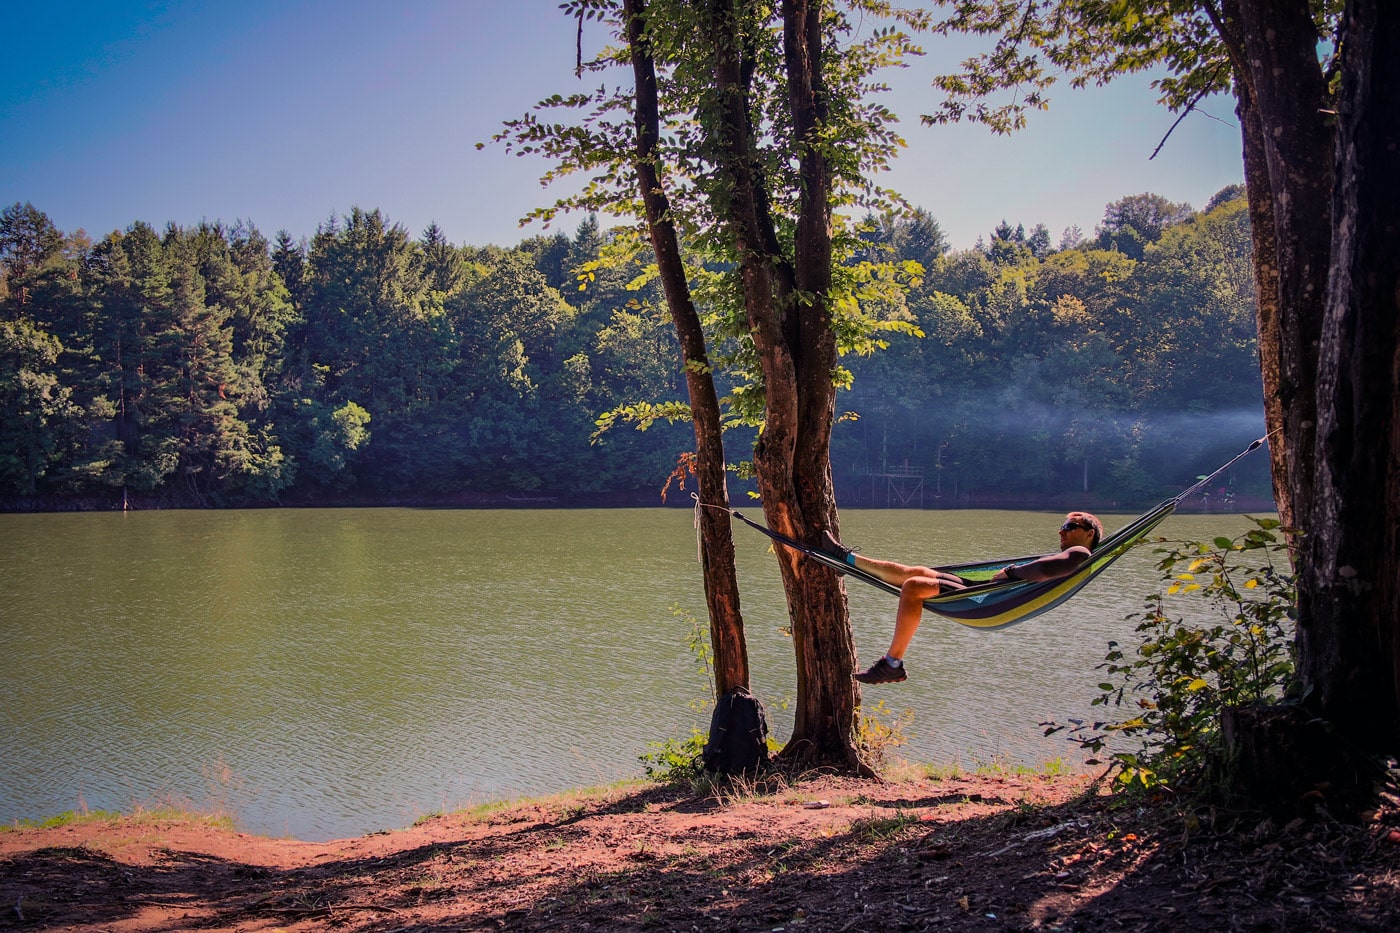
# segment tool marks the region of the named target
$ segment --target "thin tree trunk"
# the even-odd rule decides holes
[[[696,444],[696,470],[702,507],[699,511],[703,579],[709,616],[717,696],[734,688],[750,686],[750,675],[735,563],[731,519],[724,509],[728,509],[721,417],[702,326],[691,297],[668,201],[658,173],[659,115],[654,61],[647,36],[645,0],[625,0],[625,11],[635,80],[636,170],[650,235],[666,299],[680,343]]]
[[[1295,515],[1289,469],[1291,458],[1286,443],[1286,412],[1283,400],[1285,338],[1281,331],[1278,227],[1274,210],[1274,192],[1259,105],[1253,88],[1254,78],[1243,34],[1240,0],[1223,0],[1218,8],[1207,3],[1202,7],[1212,21],[1230,61],[1234,77],[1237,116],[1241,124],[1243,166],[1251,228],[1259,359],[1262,381],[1266,434],[1272,439],[1269,446],[1272,486],[1276,506],[1285,529],[1299,528],[1299,517]]]
[[[1400,488],[1400,125],[1400,6],[1391,0],[1351,0],[1344,13],[1331,262],[1318,385],[1319,400],[1315,491],[1303,587],[1309,594],[1306,612],[1300,616],[1301,673],[1313,707],[1362,749],[1392,752],[1400,745]]]

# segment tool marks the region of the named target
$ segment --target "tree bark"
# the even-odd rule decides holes
[[[1339,811],[1354,810],[1372,789],[1357,752],[1395,752],[1400,742],[1400,544],[1400,430],[1397,318],[1400,307],[1400,156],[1394,116],[1400,106],[1398,6],[1389,0],[1349,0],[1341,26],[1341,98],[1335,115],[1328,109],[1326,81],[1318,61],[1318,36],[1308,0],[1223,0],[1215,22],[1235,69],[1254,240],[1261,357],[1276,498],[1284,523],[1305,533],[1291,542],[1298,578],[1298,676],[1303,705],[1246,715],[1232,710],[1227,719],[1227,746],[1236,758],[1236,779],[1259,795],[1271,764],[1287,762],[1296,781],[1329,787],[1326,798]]]
[[[1223,37],[1234,45],[1252,217],[1258,222],[1271,209],[1274,253],[1259,251],[1261,362],[1272,405],[1281,411],[1282,445],[1274,444],[1275,479],[1284,520],[1306,532],[1295,552],[1298,575],[1298,672],[1305,716],[1232,718],[1229,744],[1242,761],[1241,778],[1266,772],[1267,759],[1287,762],[1300,779],[1328,784],[1327,800],[1344,811],[1371,791],[1364,767],[1336,767],[1362,753],[1394,753],[1400,746],[1400,332],[1400,137],[1393,118],[1400,109],[1400,7],[1389,0],[1348,0],[1339,33],[1341,89],[1335,115],[1325,109],[1314,24],[1304,0],[1225,0]],[[1258,178],[1267,178],[1268,204],[1256,209]],[[1266,286],[1271,277],[1277,281],[1277,318]],[[1299,734],[1285,736],[1291,721]]]
[[[647,34],[645,0],[626,0],[624,8],[635,81],[636,174],[663,289],[680,344],[696,445],[695,467],[701,506],[699,510],[702,569],[709,619],[717,697],[736,687],[750,687],[750,674],[737,578],[726,479],[720,407],[708,357],[703,329],[691,296],[668,200],[659,176],[657,149],[660,123],[654,59]]]
[[[1325,800],[1334,813],[1360,812],[1375,799],[1371,789],[1377,772],[1373,763],[1354,746],[1341,741],[1328,723],[1312,715],[1299,704],[1281,704],[1267,707],[1242,707],[1223,710],[1220,722],[1230,788],[1251,808],[1262,810],[1283,819],[1312,816],[1319,800]]]
[[[1391,752],[1400,747],[1400,338],[1400,132],[1395,117],[1400,111],[1400,6],[1390,0],[1351,0],[1345,10],[1341,34],[1341,80],[1331,232],[1332,250],[1319,371],[1315,493],[1300,589],[1307,594],[1299,619],[1300,673],[1311,706],[1361,748]]]

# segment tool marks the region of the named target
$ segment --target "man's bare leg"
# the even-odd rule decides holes
[[[888,652],[869,669],[855,675],[856,680],[866,684],[895,683],[907,679],[902,658],[921,622],[924,600],[940,593],[940,582],[936,576],[910,576],[901,583],[894,635]]]
[[[915,577],[936,578],[937,571],[927,567],[905,565],[893,561],[879,560],[852,553],[852,565],[857,569],[861,570],[895,586],[901,586],[908,580]]]
[[[920,624],[923,610],[923,601],[939,594],[941,585],[935,577],[914,576],[904,581],[901,588],[896,617],[895,631],[886,657],[901,662]]]

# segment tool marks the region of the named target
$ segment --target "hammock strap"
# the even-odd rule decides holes
[[[695,520],[697,531],[699,527],[700,508],[710,508],[727,513],[731,518],[735,518],[772,539],[791,548],[810,556],[824,556],[810,547],[748,518],[735,509],[705,503],[700,500],[697,493],[691,493],[691,497],[695,503]]]
[[[799,552],[808,557],[830,568],[863,576],[850,565],[841,560],[816,549],[750,519],[737,510],[701,502],[697,494],[692,493],[698,521],[699,509],[703,507],[723,511],[776,542]]]
[[[1264,444],[1271,435],[1267,435],[1254,441],[1243,451],[1208,475],[1202,478],[1192,486],[1173,497],[1173,501],[1179,503],[1201,489],[1240,460]]]

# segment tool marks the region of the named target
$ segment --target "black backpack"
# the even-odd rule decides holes
[[[717,702],[712,718],[709,737],[701,756],[704,769],[711,772],[733,774],[751,770],[768,760],[766,711],[761,702],[744,687],[736,687],[722,695]]]

